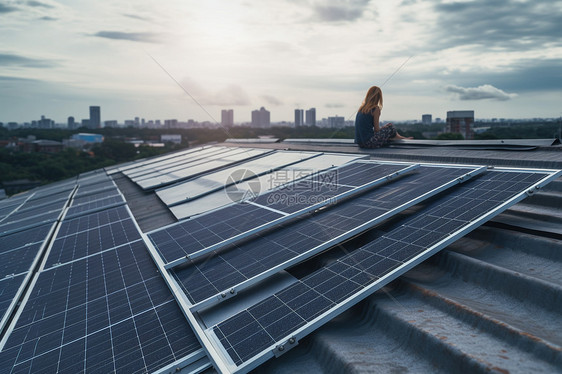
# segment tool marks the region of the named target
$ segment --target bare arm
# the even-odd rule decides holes
[[[373,112],[374,122],[374,131],[376,132],[380,131],[379,120],[381,112],[381,110],[378,106]]]

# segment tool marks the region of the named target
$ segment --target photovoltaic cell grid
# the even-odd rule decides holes
[[[235,204],[222,209],[169,227],[149,234],[149,238],[154,244],[160,256],[167,263],[222,241],[247,230],[271,221],[283,215],[249,204]]]
[[[47,235],[53,226],[48,224],[40,226],[27,230],[2,237],[1,241],[2,243],[0,247],[0,253],[13,250],[28,245],[35,243],[44,241]]]
[[[4,236],[16,232],[22,231],[29,228],[45,224],[57,220],[61,214],[63,209],[67,203],[73,188],[68,188],[61,192],[51,188],[46,191],[39,190],[32,195],[19,206],[17,211],[13,211],[0,222],[0,236]]]
[[[60,200],[56,202],[36,207],[32,206],[28,206],[28,204],[24,204],[18,211],[13,213],[5,222],[11,222],[23,220],[51,212],[56,212],[60,213],[66,204],[67,203],[67,199],[63,200]]]
[[[237,235],[241,233],[260,226],[283,216],[283,213],[276,213],[261,207],[248,204],[234,204],[207,214],[196,217],[164,228],[147,235],[164,261],[168,263]],[[349,182],[350,176],[357,174],[358,170],[369,174],[374,180],[406,167],[361,163],[345,165],[336,172],[330,172],[313,175],[308,178],[283,189],[272,191],[257,197],[254,202],[260,205],[288,213],[292,213],[312,205],[319,201],[318,196],[327,199],[349,190],[349,187],[341,187],[338,183],[339,179]]]
[[[62,210],[63,209],[49,212],[34,216],[29,217],[15,221],[12,221],[4,223],[4,221],[0,226],[0,237],[17,232],[19,232],[34,227],[53,222],[61,215]]]
[[[81,258],[141,239],[141,237],[131,218],[127,219],[88,229],[89,230],[76,232],[63,237],[62,238],[59,234],[53,244],[46,262],[46,268],[55,266]]]
[[[5,279],[0,280],[0,320],[3,319],[6,312],[12,303],[13,300],[21,286],[25,278],[26,274],[22,274],[17,276],[4,278]],[[0,368],[2,368],[1,361],[0,362]]]
[[[88,194],[83,194],[78,197],[74,196],[71,207],[72,206],[80,205],[84,204],[110,197],[120,195],[119,190],[114,186],[110,189],[104,190],[100,192],[98,191]],[[77,190],[77,194],[81,191],[81,187]]]
[[[39,252],[54,224],[48,224],[2,237],[0,247],[0,321],[2,321],[0,328],[2,328],[8,317],[6,314],[11,307],[16,305],[17,300],[14,300],[22,286],[27,274],[32,270],[32,266],[37,258]]]
[[[70,219],[65,219],[61,224],[57,236],[59,238],[80,233],[86,231],[102,226],[121,221],[130,219],[131,217],[125,206],[116,207],[83,216]]]
[[[404,219],[383,236],[303,278],[294,284],[253,306],[214,326],[212,330],[234,363],[239,366],[266,349],[273,349],[276,343],[293,335],[299,329],[311,323],[322,314],[334,309],[348,298],[348,307],[360,300],[349,299],[377,281],[386,280],[377,287],[370,287],[368,294],[373,293],[389,281],[400,275],[400,271],[393,273],[392,278],[384,279],[392,271],[405,265],[416,256],[430,251],[433,246],[479,219],[544,178],[547,174],[537,173],[498,172],[493,171],[446,192],[412,217]]]
[[[250,241],[243,242],[228,250],[214,254],[210,257],[177,266],[170,271],[192,304],[196,304],[276,267],[288,261],[292,261],[299,256],[300,261],[320,250],[328,249],[328,245],[333,246],[346,239],[344,235],[394,209],[467,173],[471,169],[453,168],[422,167],[415,172],[384,186],[303,219],[262,234],[255,234]],[[358,229],[362,231],[369,229],[368,225]]]
[[[116,190],[115,184],[111,180],[107,180],[99,183],[93,184],[81,184],[78,189],[74,196],[75,199],[78,199],[88,195],[102,191],[111,190]]]
[[[38,193],[34,194],[31,198],[27,200],[20,210],[26,210],[35,209],[46,205],[50,205],[56,202],[60,203],[61,202],[66,202],[69,198],[73,188],[67,188],[61,192],[57,191],[54,193],[48,195],[42,196]]]
[[[66,217],[74,217],[118,205],[124,204],[126,202],[121,195],[115,195],[96,200],[93,200],[89,202],[76,205],[75,203],[69,208],[66,214]]]
[[[36,257],[39,249],[43,244],[43,242],[39,242],[27,245],[22,247],[7,251],[3,250],[0,253],[0,283],[4,278],[26,273],[30,270],[30,267]],[[0,294],[0,300],[4,296]]]
[[[109,372],[138,373],[152,372],[198,350],[200,346],[149,255],[142,241],[127,245],[42,272],[0,356],[0,368],[7,373],[34,372],[70,372],[74,373]]]

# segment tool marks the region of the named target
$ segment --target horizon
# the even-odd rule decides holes
[[[88,118],[88,105],[100,105],[104,120],[122,121],[136,117],[220,122],[221,109],[235,109],[235,122],[249,122],[251,111],[262,106],[271,111],[271,122],[292,121],[295,109],[317,108],[317,118],[336,116],[352,119],[368,88],[373,85],[382,86],[385,102],[383,117],[406,122],[430,113],[444,119],[447,111],[470,108],[481,118],[559,118],[562,114],[559,104],[562,100],[562,31],[559,26],[562,2],[511,0],[465,0],[441,2],[436,0],[388,2],[367,0],[246,2],[191,2],[172,0],[163,5],[144,0],[134,3],[99,1],[94,4],[64,0],[18,1],[0,0],[0,40],[3,46],[0,50],[0,111],[5,122],[28,122],[43,115],[64,124],[66,117]]]

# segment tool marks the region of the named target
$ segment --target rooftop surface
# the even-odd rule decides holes
[[[406,373],[411,372],[496,372],[501,373],[562,372],[562,178],[559,178],[442,250],[299,341],[294,348],[258,366],[252,371],[261,373],[328,372]],[[216,147],[241,147],[257,149],[298,151],[300,161],[279,170],[302,173],[307,167],[297,167],[303,163],[318,167],[338,162],[343,163],[358,157],[371,160],[421,162],[543,169],[562,169],[562,147],[534,144],[523,151],[497,147],[476,147],[430,146],[407,142],[386,148],[366,150],[338,141],[257,142],[245,141],[212,145]],[[156,192],[168,189],[144,189],[136,182],[154,170],[131,172],[131,163],[106,169],[116,188],[108,207],[122,207],[121,195],[143,238],[128,239],[140,249],[144,241],[151,247],[149,237],[153,232],[187,218],[180,207],[216,209],[227,200],[220,199],[209,169],[190,176],[186,167],[179,168],[175,175],[185,183],[186,196],[193,196],[193,189],[206,185],[207,192],[167,206]],[[324,266],[343,254],[352,252],[372,241],[388,228],[385,223],[332,247],[329,251],[286,269],[294,277]],[[64,185],[60,206],[69,195],[75,194],[66,215],[79,214],[86,204],[76,206],[77,193],[72,191],[74,180],[52,186],[52,192]],[[192,349],[194,359],[181,372],[215,372],[201,352]],[[168,357],[168,366],[147,366],[129,372],[174,372],[184,364]],[[44,258],[44,269],[34,268],[40,276],[67,268],[63,260],[56,261]],[[0,373],[38,372],[49,367],[26,365],[3,367],[0,363]],[[93,192],[84,193],[82,199],[115,188],[104,183],[92,185]],[[168,296],[158,305],[149,304],[156,311],[173,308],[173,298]],[[221,317],[210,309],[199,314],[208,322]],[[23,197],[0,206],[5,212],[23,201]],[[289,279],[280,271],[278,280],[271,280],[273,289]],[[11,362],[11,352],[0,351],[0,362]],[[104,170],[77,179],[106,177]],[[167,338],[168,343],[177,356],[183,350]],[[261,192],[267,186],[266,179],[259,176]],[[103,212],[105,208],[98,203],[91,211]],[[179,341],[194,344],[184,333]],[[165,268],[155,260],[161,274],[168,273]],[[138,333],[140,347],[145,351],[142,334]],[[61,232],[50,232],[52,242]],[[43,248],[52,251],[56,244],[51,243]],[[4,224],[0,216],[0,228],[12,229]],[[323,159],[317,155],[322,152],[330,153]],[[395,219],[411,214],[409,209]],[[18,320],[16,307],[13,320]],[[112,241],[119,241],[114,232]],[[56,219],[64,222],[63,214]],[[244,160],[232,165],[244,165]],[[149,165],[151,160],[139,161]],[[2,333],[8,337],[9,330]]]

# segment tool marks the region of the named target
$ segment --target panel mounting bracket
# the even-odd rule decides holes
[[[298,341],[297,340],[294,336],[276,346],[272,351],[275,356],[275,357],[279,357],[284,354],[291,349],[298,345]]]
[[[540,186],[538,185],[534,185],[536,186],[532,187],[526,191],[526,194],[529,196],[531,196],[540,189]]]
[[[217,299],[221,302],[229,299],[237,295],[237,291],[233,288],[232,288],[227,292],[222,292],[221,294],[217,295]]]

